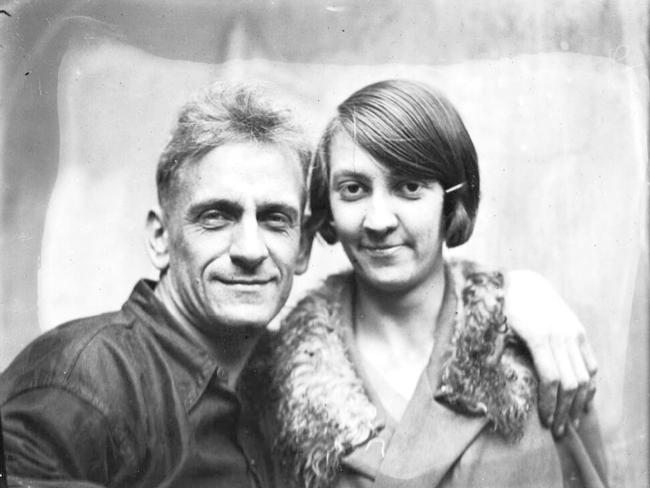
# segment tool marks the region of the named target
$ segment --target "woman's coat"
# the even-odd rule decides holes
[[[488,273],[465,261],[447,265],[447,286],[435,334],[435,343],[431,358],[399,423],[386,414],[365,375],[353,338],[354,280],[350,274],[330,278],[321,289],[303,299],[286,319],[279,334],[252,363],[259,382],[255,389],[265,392],[264,415],[268,422],[265,428],[275,447],[280,486],[409,488],[458,487],[606,487],[604,453],[594,413],[585,415],[578,430],[571,427],[558,443],[540,423],[535,404],[537,382],[525,352],[507,326],[503,310],[503,276],[499,273]],[[263,367],[269,376],[258,375]]]

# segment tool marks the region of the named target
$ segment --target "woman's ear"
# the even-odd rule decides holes
[[[169,267],[169,236],[163,212],[161,208],[157,206],[151,209],[148,213],[146,221],[147,239],[147,248],[152,264],[162,273]]]

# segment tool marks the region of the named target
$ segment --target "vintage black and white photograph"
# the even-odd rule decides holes
[[[645,0],[161,0],[12,0],[0,4],[0,487],[466,488],[639,487],[649,486],[649,386],[648,133],[649,3]]]

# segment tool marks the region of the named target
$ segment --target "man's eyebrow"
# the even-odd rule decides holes
[[[294,205],[288,203],[275,201],[268,201],[262,202],[258,205],[258,214],[268,214],[276,212],[283,213],[295,221],[297,221],[300,214],[300,210]]]
[[[242,204],[225,199],[211,199],[201,201],[191,204],[188,210],[188,214],[189,218],[196,218],[204,211],[213,209],[225,212],[236,217],[241,215],[244,210]],[[257,205],[257,213],[266,214],[276,212],[281,212],[293,219],[297,221],[300,214],[299,208],[292,204],[285,202],[273,200],[259,202]]]
[[[204,211],[212,209],[218,209],[234,215],[239,215],[244,211],[241,205],[230,200],[217,198],[215,199],[211,199],[199,201],[191,204],[187,212],[190,218],[198,217]]]

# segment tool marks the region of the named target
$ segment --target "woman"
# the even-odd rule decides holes
[[[472,233],[479,200],[479,178],[476,151],[457,111],[445,97],[423,84],[397,80],[377,83],[359,90],[342,103],[320,142],[312,177],[311,209],[322,236],[329,242],[340,241],[353,267],[353,273],[330,277],[322,288],[302,300],[286,319],[271,353],[272,430],[285,478],[297,486],[419,486],[603,486],[604,472],[599,433],[592,413],[585,417],[577,431],[572,425],[561,442],[541,427],[535,411],[537,381],[525,350],[510,330],[504,311],[504,275],[469,262],[445,262],[442,244],[452,247],[464,243]]]

